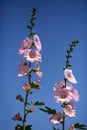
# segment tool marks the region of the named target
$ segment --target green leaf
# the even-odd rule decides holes
[[[52,109],[46,106],[45,109],[41,108],[39,108],[40,110],[49,114],[56,114],[56,110],[54,109]]]
[[[80,129],[87,130],[87,129],[86,125],[77,123],[73,125],[75,126],[74,127],[78,129]]]
[[[40,106],[45,105],[44,102],[40,102],[38,101],[34,103],[34,106]]]
[[[31,85],[31,88],[38,89],[40,89],[40,86],[37,84],[32,82],[30,85]]]

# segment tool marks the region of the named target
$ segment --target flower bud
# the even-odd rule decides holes
[[[31,88],[29,83],[25,83],[23,87],[23,89],[27,92],[29,92]]]
[[[24,99],[20,94],[16,96],[16,99],[22,102],[24,101]]]

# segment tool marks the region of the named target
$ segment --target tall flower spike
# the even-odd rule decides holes
[[[19,72],[18,77],[26,76],[27,80],[28,80],[23,86],[23,88],[25,92],[25,97],[23,96],[22,98],[21,94],[17,95],[16,98],[18,100],[22,102],[23,104],[23,117],[20,116],[20,113],[18,113],[11,119],[21,121],[22,125],[22,126],[18,124],[15,128],[15,130],[31,130],[32,125],[26,125],[27,117],[28,114],[34,112],[34,106],[40,106],[45,104],[42,102],[36,101],[38,102],[28,101],[28,99],[30,94],[34,94],[32,92],[33,90],[31,89],[39,89],[40,87],[40,79],[39,81],[37,77],[35,81],[34,78],[32,75],[35,74],[36,78],[38,75],[38,77],[42,77],[43,73],[41,72],[40,71],[40,67],[38,63],[42,61],[42,57],[40,53],[41,49],[42,51],[42,46],[38,35],[33,31],[33,28],[35,24],[34,22],[36,18],[36,8],[33,8],[31,15],[30,23],[31,24],[27,26],[29,30],[29,35],[28,33],[29,39],[28,37],[24,39],[18,51],[18,54],[22,55],[22,58],[21,63],[18,67]],[[30,107],[28,106],[29,104],[30,106]],[[33,73],[34,72],[36,73]]]

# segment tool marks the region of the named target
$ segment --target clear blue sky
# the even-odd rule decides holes
[[[41,40],[43,48],[42,52],[43,60],[41,64],[41,71],[45,74],[41,80],[41,84],[42,88],[38,91],[34,91],[34,93],[31,97],[31,100],[36,101],[44,101],[48,107],[56,108],[60,112],[60,105],[58,105],[53,97],[54,97],[53,87],[56,82],[62,80],[64,76],[62,68],[63,68],[65,64],[65,60],[66,50],[69,44],[72,40],[77,39],[81,41],[76,48],[73,54],[73,58],[71,59],[71,63],[73,64],[72,68],[75,76],[78,82],[78,84],[74,87],[79,90],[80,100],[76,103],[77,117],[74,119],[66,119],[67,124],[66,125],[67,127],[71,125],[71,123],[78,122],[83,123],[87,125],[87,76],[87,38],[87,0],[0,0],[0,40],[1,38],[0,47],[0,130],[13,130],[15,125],[17,122],[12,121],[12,117],[18,112],[22,112],[22,107],[23,107],[21,103],[15,100],[16,95],[20,93],[24,95],[24,91],[22,90],[22,86],[26,78],[17,78],[18,70],[18,66],[20,62],[21,58],[18,54],[18,50],[21,43],[23,39],[28,36],[28,32],[27,25],[29,24],[30,14],[33,7],[35,7],[38,9],[37,13],[37,17],[35,29]],[[36,108],[35,113],[31,114],[28,118],[29,118],[29,123],[33,125],[33,130],[52,130],[52,126],[49,122],[49,116],[47,114],[40,111]]]

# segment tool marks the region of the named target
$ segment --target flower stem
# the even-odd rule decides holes
[[[65,130],[65,116],[63,112],[63,119],[62,126],[62,130]]]
[[[26,109],[28,97],[28,92],[26,92],[26,95],[24,105],[24,112],[23,125],[23,130],[25,130],[26,124],[26,115],[27,117]]]

